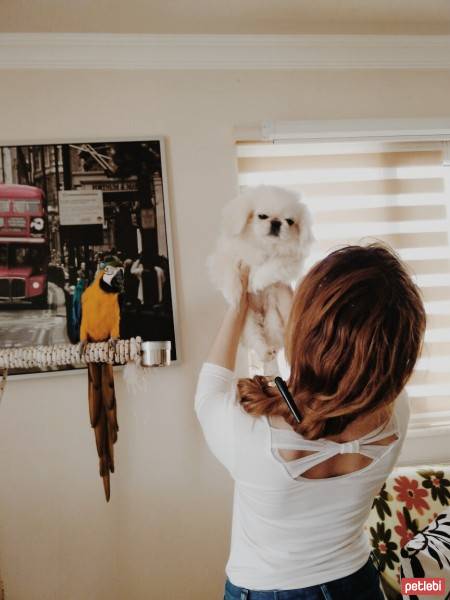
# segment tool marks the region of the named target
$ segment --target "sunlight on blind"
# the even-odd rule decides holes
[[[337,153],[335,145],[322,144],[321,149],[308,154],[308,144],[239,143],[237,149],[240,188],[262,184],[279,185],[299,192],[311,211],[317,244],[305,264],[305,270],[339,245],[379,240],[385,241],[394,248],[409,267],[414,279],[421,289],[427,314],[427,327],[423,353],[407,386],[412,409],[417,415],[436,414],[450,410],[450,249],[449,242],[450,220],[449,166],[444,166],[441,149],[425,144],[389,144],[366,145],[357,152],[350,145],[346,153],[345,144],[341,144]]]

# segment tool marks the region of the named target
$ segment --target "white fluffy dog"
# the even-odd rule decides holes
[[[291,283],[299,277],[306,256],[315,239],[312,233],[310,213],[295,194],[285,189],[272,186],[258,186],[247,190],[224,207],[222,229],[215,251],[207,260],[212,281],[229,303],[234,305],[239,301],[241,290],[239,264],[249,265],[249,291],[252,295],[249,312],[243,332],[243,341],[246,346],[256,351],[259,358],[266,364],[272,361],[283,344],[284,331],[292,300]]]

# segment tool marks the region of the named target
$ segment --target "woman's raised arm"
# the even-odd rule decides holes
[[[248,267],[241,266],[240,269],[242,291],[240,301],[237,306],[230,306],[226,312],[218,333],[206,360],[206,362],[212,363],[226,368],[230,370],[234,370],[237,351],[240,339],[247,314],[249,302],[248,293],[248,281],[249,271]]]

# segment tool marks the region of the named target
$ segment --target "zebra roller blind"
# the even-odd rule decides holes
[[[427,327],[423,353],[407,386],[415,421],[448,419],[450,408],[450,247],[449,242],[450,220],[450,168],[444,160],[445,143],[325,143],[318,144],[274,143],[238,143],[237,150],[240,188],[262,184],[280,185],[301,193],[312,214],[317,245],[305,264],[306,269],[339,245],[379,240],[389,243],[408,265],[415,281],[422,290],[427,316]]]

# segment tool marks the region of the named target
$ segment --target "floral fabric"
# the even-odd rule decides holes
[[[373,557],[379,568],[386,596],[390,600],[402,599],[400,592],[400,566],[407,558],[406,551],[401,551],[411,540],[432,523],[450,504],[450,465],[430,467],[398,467],[393,472],[374,501],[372,511],[366,526],[372,548]],[[450,560],[450,549],[447,555]]]
[[[412,578],[433,577],[446,579],[448,593],[448,582],[450,582],[450,507],[438,516],[430,525],[420,532],[401,549],[401,577]],[[426,600],[430,597],[428,593],[424,595],[410,595],[408,600]],[[446,597],[450,598],[450,591]]]

